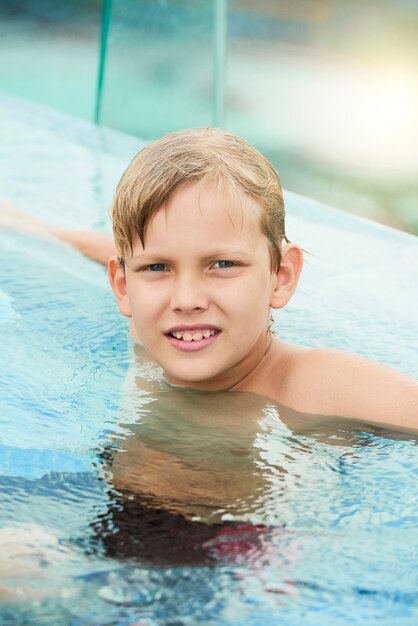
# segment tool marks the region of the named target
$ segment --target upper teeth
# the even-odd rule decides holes
[[[182,339],[185,341],[195,341],[200,340],[203,338],[207,338],[212,335],[216,333],[216,330],[210,330],[209,329],[202,331],[198,331],[194,333],[189,332],[185,331],[181,332],[175,332],[171,333],[174,337],[178,339]]]

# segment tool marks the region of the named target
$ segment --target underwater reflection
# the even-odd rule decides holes
[[[270,546],[290,537],[286,527],[295,494],[300,493],[306,501],[317,498],[320,491],[334,487],[343,469],[342,459],[355,454],[357,448],[371,445],[371,438],[359,429],[359,423],[321,416],[304,415],[277,405],[267,398],[251,393],[207,392],[171,387],[150,364],[141,360],[141,369],[128,380],[123,397],[121,430],[99,453],[102,479],[107,482],[111,496],[108,510],[93,525],[95,542],[107,556],[139,560],[143,563],[181,565],[256,561],[271,554]]]

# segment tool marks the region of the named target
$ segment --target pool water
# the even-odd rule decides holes
[[[131,625],[279,625],[414,625],[418,622],[417,437],[359,424],[297,415],[256,394],[201,393],[168,387],[157,369],[128,338],[126,320],[119,315],[108,285],[105,270],[62,244],[4,230],[0,234],[0,324],[2,332],[0,400],[0,624],[80,626]],[[328,208],[287,193],[289,236],[310,252],[298,292],[288,307],[276,316],[275,330],[285,339],[305,345],[339,347],[366,355],[416,376],[417,298],[414,288],[418,258],[417,239]],[[30,212],[68,226],[110,229],[107,211],[117,179],[142,142],[5,96],[0,99],[0,159],[1,195]]]

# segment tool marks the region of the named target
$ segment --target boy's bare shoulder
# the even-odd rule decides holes
[[[334,349],[311,349],[286,346],[284,353],[287,372],[283,403],[297,410],[311,413],[349,417],[405,428],[418,429],[418,383],[402,373],[355,354]]]

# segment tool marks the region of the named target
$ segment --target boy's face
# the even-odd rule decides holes
[[[212,183],[202,182],[182,188],[175,193],[166,206],[155,214],[146,229],[145,248],[137,239],[131,258],[127,259],[124,276],[121,268],[112,282],[122,314],[132,317],[137,333],[147,352],[163,369],[168,380],[174,384],[204,389],[226,389],[241,380],[261,359],[270,341],[269,332],[270,306],[277,290],[277,275],[271,270],[270,253],[267,238],[260,232],[258,211],[248,198],[231,190],[223,190]]]

